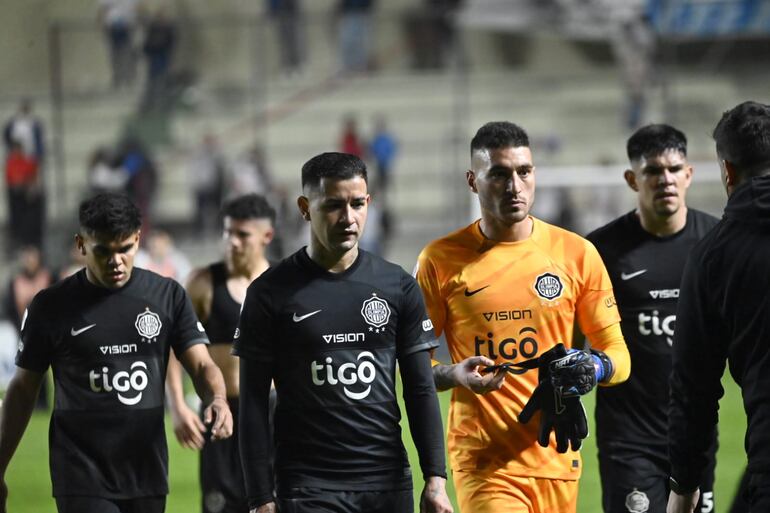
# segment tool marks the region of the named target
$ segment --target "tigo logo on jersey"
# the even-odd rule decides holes
[[[314,385],[321,386],[328,384],[334,386],[342,382],[344,394],[350,399],[359,400],[366,398],[371,392],[371,384],[376,376],[376,369],[372,361],[362,359],[369,358],[374,361],[374,355],[368,351],[363,351],[357,356],[358,363],[346,362],[335,369],[333,357],[327,356],[324,364],[319,364],[314,360],[311,364],[311,375]],[[364,390],[356,392],[347,388],[356,385],[359,381],[367,386]]]
[[[118,400],[123,404],[131,406],[137,404],[141,401],[143,390],[147,387],[149,379],[147,372],[147,365],[143,362],[133,362],[130,368],[131,372],[125,371],[116,372],[111,378],[109,367],[102,367],[101,372],[93,370],[89,372],[89,381],[91,390],[95,392],[108,392],[117,391]],[[122,395],[128,392],[136,395]]]
[[[146,311],[139,314],[136,319],[135,324],[137,331],[144,341],[151,342],[156,340],[156,338],[160,333],[162,327],[162,323],[158,314],[150,311],[148,307],[144,310]]]
[[[560,277],[551,273],[544,273],[536,278],[534,288],[538,295],[543,298],[548,300],[552,300],[560,296],[563,290],[563,286]]]
[[[380,328],[384,326],[389,322],[391,311],[387,302],[383,299],[379,298],[376,294],[372,294],[372,297],[364,301],[362,306],[361,313],[366,323],[375,328]]]

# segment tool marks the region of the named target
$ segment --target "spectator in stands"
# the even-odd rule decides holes
[[[228,181],[227,197],[236,197],[251,193],[255,193],[264,196],[269,196],[273,186],[273,180],[266,161],[263,148],[257,143],[233,164]]]
[[[133,42],[135,36],[139,14],[139,0],[99,0],[99,8],[98,17],[103,29],[109,46],[113,88],[129,87],[133,84],[136,74],[136,54]]]
[[[205,133],[202,138],[200,145],[194,153],[188,165],[194,197],[195,211],[195,229],[197,233],[212,233],[218,229],[218,214],[223,194],[223,185],[226,174],[226,161],[222,154],[216,137],[210,133]]]
[[[170,106],[169,75],[173,53],[177,39],[177,29],[166,8],[161,5],[155,12],[146,27],[143,48],[147,64],[147,79],[144,97],[142,104],[142,110],[146,111],[151,110],[162,111]]]
[[[140,140],[134,137],[129,137],[120,144],[115,160],[128,178],[126,184],[126,193],[141,211],[142,217],[142,225],[141,229],[143,233],[149,233],[150,229],[152,205],[158,182],[158,172],[154,162],[148,150]]]
[[[339,144],[339,148],[342,153],[346,153],[354,155],[362,159],[364,155],[364,145],[358,132],[357,121],[353,115],[347,115],[343,121],[343,129]]]
[[[282,69],[285,76],[292,77],[300,73],[305,57],[305,46],[303,26],[301,18],[301,0],[267,0],[267,7],[268,13],[275,23],[278,34]]]
[[[89,166],[88,174],[89,193],[93,195],[106,192],[125,193],[129,177],[123,168],[115,165],[114,158],[111,154],[110,150],[104,147],[99,147],[91,155]]]
[[[9,237],[8,250],[19,245],[34,245],[38,247],[42,247],[44,215],[44,197],[40,181],[39,166],[35,158],[26,154],[20,142],[13,140],[10,144],[10,151],[6,157],[5,168],[5,182],[8,200],[8,213]]]
[[[135,266],[152,271],[162,276],[173,279],[181,284],[185,283],[186,279],[192,268],[190,263],[186,256],[174,246],[174,242],[170,234],[164,230],[155,229],[146,237],[146,247],[139,250],[135,258]]]
[[[655,74],[654,68],[657,46],[655,34],[649,21],[645,15],[638,16],[622,21],[613,35],[612,44],[626,90],[627,100],[625,119],[626,128],[630,131],[634,131],[644,125],[646,104]]]
[[[14,142],[20,144],[23,152],[27,157],[34,159],[38,166],[42,166],[44,162],[45,152],[45,145],[43,127],[42,122],[33,114],[33,103],[29,99],[25,99],[20,102],[17,112],[5,123],[3,135],[6,151],[10,151],[11,147]]]
[[[340,55],[342,71],[351,72],[359,72],[366,71],[370,65],[371,39],[372,25],[371,20],[374,0],[339,0],[337,8],[339,26],[338,30]]]
[[[376,162],[377,182],[378,188],[380,193],[384,193],[388,188],[390,175],[392,170],[392,165],[398,150],[398,144],[393,134],[389,131],[385,117],[381,115],[375,119],[375,131],[369,146],[369,152]]]
[[[41,290],[49,286],[53,281],[52,275],[44,265],[40,249],[35,246],[22,246],[18,253],[18,269],[10,279],[3,303],[3,316],[10,320],[20,336],[26,310],[35,295]],[[36,405],[37,409],[47,409],[47,386],[42,386]]]

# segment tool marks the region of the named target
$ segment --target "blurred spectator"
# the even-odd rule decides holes
[[[614,33],[612,39],[612,46],[626,90],[627,102],[625,120],[626,127],[630,132],[638,129],[645,121],[645,111],[649,92],[652,87],[655,74],[654,70],[657,48],[657,43],[655,34],[648,18],[642,14],[630,19],[621,21]]]
[[[269,14],[276,24],[278,33],[282,70],[285,75],[289,77],[299,74],[303,65],[305,56],[305,44],[303,27],[301,17],[301,0],[267,0]]]
[[[172,279],[184,284],[191,269],[191,265],[187,257],[176,248],[172,238],[169,233],[155,229],[146,238],[145,247],[139,250],[135,259],[135,265]]]
[[[82,252],[72,240],[68,244],[68,250],[69,260],[62,265],[57,274],[57,280],[61,280],[74,274],[86,266],[85,257]]]
[[[149,152],[141,141],[130,136],[120,144],[115,160],[122,171],[127,177],[125,192],[142,212],[142,231],[148,234],[150,226],[152,209],[152,202],[157,188],[158,178],[158,172]]]
[[[43,264],[42,255],[38,247],[32,246],[22,246],[18,253],[18,267],[11,279],[6,292],[3,304],[4,316],[10,320],[16,329],[19,336],[24,322],[26,309],[36,294],[41,290],[52,284],[52,275]],[[47,383],[43,382],[36,407],[41,410],[47,408]]]
[[[374,0],[339,0],[337,11],[339,17],[338,21],[339,25],[338,31],[341,66],[343,71],[350,71],[357,72],[366,71],[370,66],[371,38],[372,26],[371,19]]]
[[[44,165],[45,149],[45,145],[42,122],[34,115],[32,102],[27,99],[21,101],[18,110],[6,123],[4,127],[3,135],[6,151],[10,151],[11,147],[14,142],[18,143],[26,156],[33,159],[40,166]]]
[[[361,158],[364,156],[364,147],[362,142],[358,133],[357,122],[353,116],[347,116],[343,121],[343,131],[339,143],[340,152],[351,154]]]
[[[217,140],[214,135],[207,133],[203,137],[200,145],[193,155],[189,163],[190,177],[194,196],[195,212],[195,230],[199,233],[211,233],[218,229],[219,223],[218,217],[220,204],[223,196],[223,187],[226,174],[226,163],[221,151]]]
[[[136,74],[136,54],[134,46],[134,38],[137,26],[139,5],[139,0],[99,0],[99,8],[98,17],[106,36],[109,48],[113,88],[129,87],[133,84]]]
[[[375,131],[373,136],[369,145],[369,152],[375,161],[377,177],[377,185],[380,191],[384,193],[388,189],[389,179],[392,169],[392,165],[398,150],[398,144],[394,136],[388,129],[386,119],[382,116],[378,116],[375,120]]]
[[[93,195],[106,192],[126,192],[129,177],[122,166],[116,166],[114,162],[114,157],[107,148],[99,147],[93,153],[90,159],[88,174],[89,193]]]
[[[262,147],[258,144],[256,144],[232,165],[227,192],[227,197],[236,197],[251,193],[256,193],[264,196],[268,196],[273,187],[272,177],[267,164]]]
[[[8,250],[19,245],[34,245],[42,248],[43,236],[44,212],[44,198],[40,180],[38,163],[33,157],[26,154],[20,142],[13,140],[10,145],[10,151],[6,157],[5,168],[5,181],[8,198],[8,218],[9,232]]]
[[[142,104],[142,110],[164,110],[170,106],[170,84],[169,77],[173,52],[176,44],[177,34],[176,24],[171,18],[165,6],[157,8],[145,28],[145,36],[143,46],[143,50],[147,63],[147,78],[146,87]]]

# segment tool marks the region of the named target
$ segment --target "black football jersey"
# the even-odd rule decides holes
[[[194,344],[208,342],[185,291],[174,281],[135,267],[130,280],[120,289],[107,289],[90,284],[84,270],[39,293],[32,302],[25,317],[16,363],[20,367],[41,373],[52,367],[55,387],[55,402],[50,425],[50,462],[54,496],[81,495],[120,499],[167,494],[167,450],[164,427],[164,382],[170,347],[178,354]]]
[[[308,486],[340,490],[404,489],[412,486],[408,460],[401,440],[400,413],[396,397],[396,363],[398,358],[438,346],[431,323],[426,314],[421,293],[414,279],[399,267],[361,250],[355,263],[343,273],[330,273],[314,263],[302,249],[262,275],[249,286],[234,344],[234,353],[243,358],[271,363],[278,396],[275,417],[276,482],[280,488]]]
[[[209,270],[212,280],[212,297],[209,317],[203,324],[211,344],[228,344],[232,342],[233,335],[238,324],[241,305],[231,296],[227,287],[228,271],[224,261],[209,265]]]
[[[692,247],[719,221],[715,217],[693,209],[688,209],[685,228],[672,236],[658,237],[644,231],[636,214],[632,211],[586,236],[597,248],[608,270],[621,316],[621,327],[631,358],[631,374],[627,382],[611,387],[600,387],[597,391],[596,418],[599,447],[609,443],[619,443],[665,454],[666,449],[669,394],[669,378],[672,367],[671,359],[680,281],[687,256]]]

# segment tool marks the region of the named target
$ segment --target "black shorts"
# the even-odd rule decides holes
[[[228,399],[233,418],[234,427],[232,436],[226,439],[212,442],[207,435],[205,444],[200,453],[200,467],[199,471],[202,497],[202,512],[207,513],[249,513],[239,450],[238,411],[238,399]]]
[[[286,494],[279,495],[276,501],[278,513],[413,513],[413,493],[411,489],[386,491],[347,491],[329,490],[302,487],[289,489]]]
[[[669,493],[669,466],[666,455],[656,456],[626,449],[599,449],[599,463],[602,486],[602,501],[604,513],[642,513],[665,512]],[[713,461],[700,488],[701,496],[694,513],[711,513],[715,511],[713,487],[714,479],[714,466]]]
[[[108,499],[96,497],[66,496],[61,497],[55,497],[58,513],[164,513],[166,502],[166,496],[135,498],[137,499]]]

